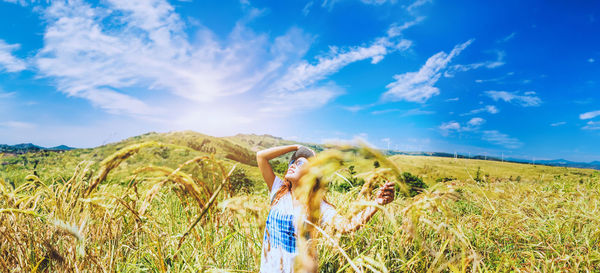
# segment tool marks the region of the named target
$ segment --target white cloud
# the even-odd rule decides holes
[[[16,4],[23,5],[21,6],[26,6],[28,5],[30,1],[36,1],[34,0],[27,1],[25,0],[2,0],[5,2]]]
[[[415,9],[424,5],[425,4],[432,2],[432,0],[417,0],[415,1],[407,7],[407,11],[413,13]]]
[[[343,106],[342,108],[346,110],[355,113],[353,112],[357,112],[365,108],[364,106],[360,105],[356,105],[352,106]]]
[[[372,103],[370,104],[360,105],[346,106],[342,106],[342,108],[348,111],[353,112],[357,112],[371,107],[376,105],[376,103]]]
[[[566,124],[566,122],[562,121],[563,122],[558,122],[550,124],[550,126],[555,127],[560,126]]]
[[[583,119],[581,120],[596,118],[594,117],[600,116],[600,110],[596,110],[598,111],[592,111],[580,114],[580,119]]]
[[[492,114],[496,114],[500,111],[499,110],[496,106],[491,105],[487,105],[487,106],[480,108],[472,110],[469,112],[461,114],[461,116],[463,116],[477,114],[484,112],[486,112]]]
[[[9,72],[18,72],[26,69],[26,63],[22,60],[16,57],[11,53],[16,50],[21,46],[18,44],[8,44],[3,40],[0,39],[0,72],[4,71]]]
[[[243,24],[244,19],[237,23],[233,30],[226,39],[220,40],[208,29],[201,26],[194,39],[190,39],[184,30],[186,26],[172,6],[163,0],[141,1],[112,1],[106,1],[106,6],[93,7],[81,1],[55,2],[44,11],[47,27],[44,37],[44,46],[35,58],[35,62],[41,75],[55,80],[58,89],[68,95],[88,99],[94,104],[112,113],[127,113],[137,115],[151,115],[161,111],[159,106],[151,106],[140,97],[151,97],[152,93],[166,92],[185,99],[201,103],[211,102],[218,98],[247,92],[289,63],[298,61],[306,51],[312,38],[295,28],[290,29],[287,33],[270,41],[266,35],[254,33]],[[256,16],[257,12],[251,10],[248,17]]]
[[[381,5],[386,3],[387,2],[395,3],[397,1],[391,0],[361,0],[362,3],[373,5]]]
[[[388,31],[386,36],[377,38],[369,46],[357,46],[345,48],[331,47],[329,52],[325,55],[316,57],[317,62],[313,64],[303,60],[291,66],[269,86],[265,96],[265,105],[261,107],[260,112],[286,111],[291,111],[304,105],[312,105],[321,106],[337,96],[343,93],[343,89],[330,82],[325,85],[319,84],[320,82],[349,64],[359,61],[370,59],[372,64],[376,64],[384,58],[384,56],[395,51],[408,49],[412,45],[411,41],[401,38],[401,31],[407,27],[403,26],[392,26]],[[274,107],[274,105],[288,104],[284,107]],[[306,97],[305,94],[312,94]],[[317,91],[322,93],[314,93]]]
[[[400,25],[395,24],[390,27],[387,32],[388,36],[391,37],[395,37],[401,35],[403,31],[421,22],[426,18],[422,16],[420,16],[411,21],[405,22],[404,24]]]
[[[395,4],[399,1],[395,0],[360,0],[361,3],[369,5],[380,6],[387,3],[391,4]],[[406,9],[409,13],[414,14],[414,10],[419,7],[427,3],[432,2],[432,0],[415,0],[415,1],[406,7]],[[321,6],[330,10],[332,9],[335,4],[342,1],[343,0],[323,0]]]
[[[516,32],[512,32],[512,33],[505,37],[497,41],[499,43],[503,43],[507,42],[511,40],[516,36]]]
[[[394,40],[399,34],[392,30],[391,35],[384,37],[378,38],[368,46],[364,47],[362,46],[352,47],[345,49],[341,49],[337,47],[330,47],[330,51],[326,56],[317,56],[317,63],[313,64],[303,61],[289,68],[286,74],[271,87],[277,90],[298,90],[306,87],[325,78],[351,63],[367,59],[371,59],[371,63],[375,64],[382,60],[385,55],[397,50],[406,50],[411,46],[412,42],[404,39]]]
[[[531,93],[532,92],[527,92],[523,95],[518,95],[514,93],[505,91],[486,91],[485,93],[495,101],[502,100],[506,102],[513,103],[520,105],[524,107],[539,106],[542,102],[540,98],[536,96],[534,96],[535,92]]]
[[[299,90],[295,90],[292,92],[275,92],[268,95],[266,104],[259,109],[260,112],[285,114],[294,111],[301,109],[302,110],[314,109],[322,106],[336,97],[344,93],[345,91],[334,84],[330,83],[322,86],[316,86],[311,88],[307,88]]]
[[[416,108],[417,109],[411,109],[401,114],[400,117],[412,116],[423,115],[430,115],[435,114],[435,111],[425,110],[420,109]]]
[[[453,77],[455,72],[463,72],[484,67],[491,69],[499,67],[505,64],[504,59],[505,55],[506,55],[504,51],[496,50],[497,58],[495,61],[488,61],[476,63],[469,64],[465,65],[459,64],[451,66],[448,70],[444,72],[444,77]]]
[[[438,81],[442,74],[442,72],[453,58],[461,53],[473,40],[470,40],[464,43],[456,45],[450,53],[440,52],[429,58],[419,71],[395,75],[394,78],[396,81],[391,83],[386,86],[387,90],[382,96],[383,100],[398,101],[402,100],[414,102],[423,103],[433,96],[440,94],[439,88],[432,86]]]
[[[468,125],[473,126],[471,127],[476,127],[481,125],[486,122],[485,121],[484,119],[477,117],[475,117],[468,121]]]
[[[443,123],[438,127],[441,131],[442,135],[446,136],[453,131],[455,132],[459,132],[478,131],[481,125],[485,123],[485,119],[477,117],[475,117],[466,122],[466,126],[462,126],[459,122],[453,121],[445,122]]]
[[[457,131],[457,132],[461,130],[461,124],[455,121],[451,121],[449,122],[445,122],[440,125],[439,128],[442,132],[442,135],[447,135],[451,132],[453,131]]]
[[[435,114],[435,111],[425,110],[418,108],[411,109],[407,110],[403,109],[398,109],[394,108],[392,109],[388,109],[372,111],[371,114],[376,115],[384,114],[394,112],[403,112],[398,116],[403,117],[411,116],[424,115],[428,115]]]
[[[489,130],[487,131],[483,131],[482,139],[491,143],[505,147],[511,149],[516,149],[522,146],[523,144],[517,139],[506,134],[504,134],[496,130]]]
[[[306,16],[310,13],[310,9],[313,5],[313,1],[308,2],[304,7],[303,6],[302,12],[304,16]]]
[[[586,126],[582,127],[582,129],[589,130],[600,130],[600,121],[588,121],[586,124]]]
[[[450,98],[445,100],[446,102],[450,102],[459,101],[459,98],[457,97],[453,98]]]

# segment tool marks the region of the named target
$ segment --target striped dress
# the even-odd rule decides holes
[[[298,228],[298,221],[295,220],[301,215],[299,206],[294,208],[291,193],[287,192],[270,210],[267,219],[263,239],[261,263],[260,272],[268,273],[275,272],[293,272],[294,259],[296,255],[296,240]],[[322,223],[328,223],[337,213],[332,206],[322,201],[321,204],[321,219]],[[280,178],[276,177],[269,195],[272,202],[275,194],[284,183]]]

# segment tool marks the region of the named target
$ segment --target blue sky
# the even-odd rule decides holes
[[[377,147],[413,151],[437,151],[495,155],[528,159],[565,159],[583,161],[600,160],[600,101],[598,76],[600,71],[600,4],[596,1],[429,1],[425,0],[227,1],[52,1],[0,0],[0,143],[12,144],[30,142],[45,146],[64,144],[77,147],[92,147],[151,131],[193,130],[217,136],[245,133],[270,134],[296,140],[320,143],[361,139]]]

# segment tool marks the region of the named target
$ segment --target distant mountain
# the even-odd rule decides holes
[[[215,137],[192,131],[180,131],[176,132],[161,133],[151,132],[106,145],[99,146],[104,148],[95,152],[107,155],[127,145],[144,141],[155,141],[185,146],[201,152],[213,154],[249,165],[256,166],[255,153],[260,150],[282,145],[301,144],[318,151],[324,150],[326,146],[319,144],[298,142],[266,134],[261,135],[251,134],[238,134],[233,136]],[[387,155],[405,155],[418,156],[453,157],[469,159],[499,161],[526,164],[532,164],[531,160],[515,158],[502,158],[480,155],[469,156],[442,152],[412,152],[388,150],[380,150]],[[46,151],[66,151],[76,149],[65,145],[47,148],[28,143],[13,145],[0,144],[0,153],[6,153],[21,154],[29,152]],[[534,164],[565,167],[583,168],[600,170],[600,161],[587,162],[576,162],[562,159],[554,160],[537,160]],[[285,154],[288,159],[291,154]]]
[[[440,152],[407,152],[387,150],[384,153],[388,155],[395,155],[397,154],[401,155],[424,156],[449,157],[454,157],[461,158],[482,160],[499,161],[524,164],[532,164],[533,162],[530,160],[521,159],[517,158],[501,158],[490,156],[476,155],[470,156]],[[600,170],[600,161],[587,162],[576,162],[563,159],[558,159],[554,160],[536,160],[534,163],[540,165],[555,166],[564,167],[583,168]]]
[[[600,170],[600,161],[595,161],[587,163],[585,162],[576,162],[563,159],[559,159],[555,160],[543,160],[537,161],[534,163],[552,166],[577,167],[578,168],[588,168]]]
[[[10,145],[4,144],[0,144],[0,153],[7,153],[22,154],[30,152],[49,151],[65,151],[75,149],[75,148],[64,145],[57,146],[48,148],[32,144],[33,143],[21,143],[23,144]]]

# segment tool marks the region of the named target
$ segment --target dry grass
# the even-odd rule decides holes
[[[591,171],[472,160],[396,156],[387,158],[370,149],[360,149],[363,155],[356,159],[343,149],[330,149],[319,154],[301,190],[311,212],[317,211],[319,199],[325,195],[346,216],[368,204],[373,192],[385,179],[399,182],[400,171],[409,171],[424,178],[430,187],[416,197],[406,198],[401,194],[359,231],[344,235],[306,224],[300,234],[311,234],[313,241],[299,240],[300,258],[306,258],[297,271],[345,272],[349,271],[378,272],[600,272],[600,174]],[[143,143],[123,148],[102,161],[97,172],[91,169],[92,162],[82,161],[69,178],[61,181],[43,181],[37,176],[27,176],[14,187],[0,179],[0,272],[193,272],[203,271],[224,272],[254,272],[258,270],[268,202],[265,193],[235,195],[225,187],[233,169],[220,160],[208,157],[197,157],[179,162],[179,167],[147,166],[131,171],[125,180],[118,183],[107,179],[111,171],[136,154],[142,155],[161,143]],[[340,178],[334,173],[350,163],[356,165],[366,183],[347,192],[327,191],[327,183]],[[184,169],[204,163],[206,173],[194,174]],[[479,167],[484,178],[480,184],[472,179]],[[433,182],[440,177],[453,177],[451,181],[443,183]],[[381,169],[373,169],[373,159],[382,163]],[[309,221],[319,219],[318,214],[309,214]]]

